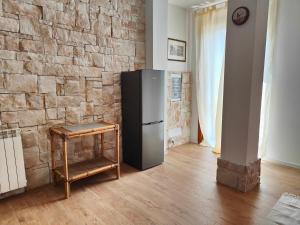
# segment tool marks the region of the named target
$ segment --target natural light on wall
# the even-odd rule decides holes
[[[263,158],[266,154],[267,144],[268,144],[269,128],[269,123],[270,105],[272,85],[272,79],[274,71],[274,50],[276,46],[276,36],[277,20],[278,4],[278,0],[270,0],[269,3],[268,27],[267,34],[265,61],[264,73],[263,90],[261,108],[260,132],[259,139],[259,157]]]

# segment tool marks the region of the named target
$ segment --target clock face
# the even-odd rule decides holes
[[[241,25],[247,22],[250,13],[248,8],[246,7],[240,7],[238,8],[234,11],[232,15],[232,19],[233,23],[237,25]]]

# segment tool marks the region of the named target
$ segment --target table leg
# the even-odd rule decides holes
[[[115,156],[117,163],[116,171],[117,177],[118,180],[120,177],[120,156],[119,149],[120,151],[119,144],[119,125],[116,125],[116,145],[115,154],[116,154]]]
[[[104,155],[104,134],[102,133],[100,134],[101,138],[101,157],[105,156]]]
[[[68,162],[67,147],[68,147],[67,144],[67,140],[68,139],[64,138],[63,154],[64,158],[64,173],[65,179],[64,183],[65,189],[65,197],[66,199],[69,198],[70,194],[70,186],[69,179],[68,166]]]
[[[54,171],[56,167],[55,154],[54,139],[54,134],[51,134],[51,153],[52,169],[52,174],[53,182],[56,186],[57,181],[56,180],[56,176]]]
[[[99,156],[99,137],[97,133],[95,136],[94,134],[94,158],[100,157]]]

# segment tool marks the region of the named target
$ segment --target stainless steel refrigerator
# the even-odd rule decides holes
[[[146,70],[138,70],[140,71],[124,72],[121,75],[122,110],[122,133],[123,161],[128,164],[138,169],[143,170],[153,167],[160,164],[164,161],[164,71]]]

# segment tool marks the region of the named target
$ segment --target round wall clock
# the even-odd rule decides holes
[[[249,20],[250,12],[248,8],[243,6],[244,7],[240,7],[235,10],[232,15],[232,20],[234,24],[238,25],[242,25],[247,22],[248,18]]]

